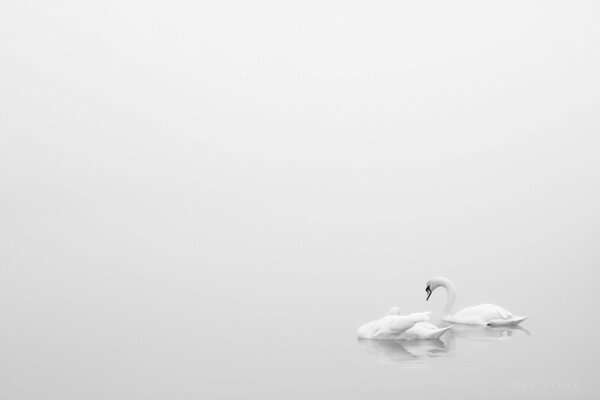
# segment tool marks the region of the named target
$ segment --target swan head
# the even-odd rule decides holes
[[[437,277],[431,279],[427,281],[425,290],[426,294],[426,302],[430,297],[434,290],[441,286],[446,287],[450,286],[452,284],[449,279],[441,277]]]

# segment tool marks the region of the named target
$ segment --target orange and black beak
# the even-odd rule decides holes
[[[432,293],[432,291],[428,285],[425,290],[427,294],[426,301],[428,301]]]

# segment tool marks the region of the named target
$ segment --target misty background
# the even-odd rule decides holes
[[[5,1],[0,7],[0,390],[3,399],[56,398],[225,398],[251,396],[296,398],[364,396],[379,387],[383,398],[405,393],[439,394],[451,386],[462,399],[490,392],[533,398],[531,391],[512,392],[511,382],[579,382],[581,399],[598,393],[591,365],[599,355],[595,342],[585,342],[599,330],[597,289],[600,223],[600,122],[600,4],[593,1],[415,2],[213,2],[69,1]],[[499,352],[489,378],[467,386],[438,377],[439,370],[399,382],[396,369],[378,370],[354,342],[356,328],[397,304],[405,312],[432,310],[439,315],[445,300],[441,292],[425,303],[424,283],[434,275],[449,276],[458,286],[457,307],[492,301],[531,319],[524,324],[533,334],[519,349],[521,364]],[[481,372],[477,364],[463,363],[457,374]],[[537,390],[545,396],[565,396],[564,392]]]

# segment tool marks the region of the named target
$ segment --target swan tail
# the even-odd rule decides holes
[[[497,319],[488,321],[487,325],[490,326],[515,326],[519,324],[529,318],[528,316],[524,316],[520,317],[518,316],[514,316],[508,319]]]
[[[448,326],[448,327],[441,328],[437,330],[431,334],[431,339],[438,339],[443,335],[449,330],[453,327],[452,326]]]

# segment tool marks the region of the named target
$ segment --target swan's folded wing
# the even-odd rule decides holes
[[[406,316],[392,316],[394,317],[389,319],[387,326],[389,332],[395,334],[400,334],[415,326],[415,324],[418,322]]]
[[[437,326],[428,322],[420,322],[415,325],[418,327],[425,328],[423,329],[435,330],[439,329]]]
[[[392,333],[398,334],[403,332],[413,327],[418,323],[427,321],[429,318],[429,312],[424,313],[415,313],[405,316],[393,315],[395,316],[387,316],[389,323],[388,328]]]
[[[512,313],[502,307],[498,306],[495,306],[496,310],[502,319],[509,319],[512,317]]]

